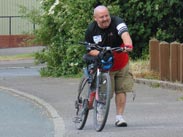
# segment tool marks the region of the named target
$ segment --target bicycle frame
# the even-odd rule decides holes
[[[90,86],[88,90],[88,96],[89,104],[88,108],[90,109],[93,107],[90,105],[93,105],[94,97],[98,102],[99,98],[98,94],[99,90],[99,86],[100,76],[102,72],[101,72],[99,68],[97,68],[97,72],[96,70],[95,74],[92,75],[96,75],[96,82],[95,80],[96,84],[95,82],[96,86],[96,89],[93,91],[91,91],[91,87],[92,83],[88,83],[90,84]],[[87,78],[87,73],[86,76]]]

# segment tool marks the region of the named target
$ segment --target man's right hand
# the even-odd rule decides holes
[[[100,52],[97,50],[92,50],[88,53],[92,56],[98,56]]]

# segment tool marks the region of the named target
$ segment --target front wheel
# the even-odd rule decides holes
[[[96,93],[98,97],[95,99],[94,104],[94,124],[96,131],[102,131],[106,123],[108,116],[110,106],[111,90],[111,82],[110,77],[108,73],[101,73],[101,76],[99,78],[99,83],[98,92]]]
[[[88,78],[84,77],[83,77],[80,82],[79,86],[78,91],[77,99],[75,103],[75,108],[77,109],[76,113],[75,122],[74,120],[77,129],[80,130],[82,130],[84,128],[88,115],[89,111],[88,106],[88,102],[87,95],[89,88],[88,82]]]

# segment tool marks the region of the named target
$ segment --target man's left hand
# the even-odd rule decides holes
[[[126,52],[131,52],[133,49],[133,45],[125,45],[124,47]]]

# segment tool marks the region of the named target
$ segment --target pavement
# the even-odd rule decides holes
[[[39,51],[43,49],[44,48],[46,47],[42,46],[35,46],[33,47],[23,47],[9,48],[0,48],[0,56],[8,56],[20,54],[34,53]]]
[[[128,127],[119,129],[114,126],[115,109],[114,102],[114,98],[111,102],[111,107],[108,120],[104,130],[100,133],[94,131],[92,120],[90,114],[84,130],[80,131],[76,130],[72,121],[73,116],[74,118],[74,103],[77,85],[78,85],[79,79],[71,78],[49,78],[41,77],[37,74],[31,75],[27,75],[23,73],[25,75],[18,75],[13,76],[8,73],[10,75],[1,75],[0,80],[0,92],[8,98],[16,98],[15,105],[19,100],[21,104],[25,104],[25,100],[31,104],[23,107],[27,108],[20,111],[21,112],[28,111],[34,107],[38,110],[34,113],[41,119],[40,113],[47,114],[42,116],[44,117],[48,123],[46,124],[39,119],[37,125],[45,127],[41,133],[34,137],[44,137],[45,133],[49,137],[51,136],[56,137],[83,137],[87,136],[100,137],[104,136],[107,137],[117,137],[121,136],[126,137],[130,136],[135,137],[182,137],[183,125],[183,111],[182,107],[183,103],[183,91],[182,93],[183,85],[180,83],[174,83],[163,81],[140,79],[135,78],[135,83],[134,90],[137,96],[135,101],[132,100],[132,94],[128,94],[125,118],[128,122]],[[2,69],[25,68],[37,69],[42,66],[36,66],[33,64],[33,60],[22,60],[18,61],[0,61],[0,68]],[[0,57],[2,52],[6,56],[5,50],[9,54],[15,54],[15,50],[20,54],[30,51],[30,48],[19,48],[19,50],[15,49],[0,49]],[[8,133],[0,130],[0,134]],[[9,103],[6,99],[2,102]],[[31,130],[36,132],[35,127]],[[18,132],[16,136],[21,136]],[[24,125],[19,124],[20,128]],[[12,108],[7,109],[11,110]]]

